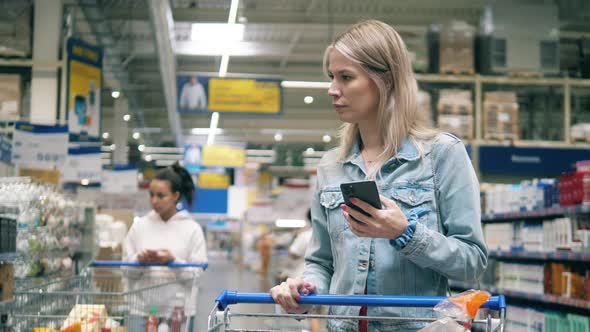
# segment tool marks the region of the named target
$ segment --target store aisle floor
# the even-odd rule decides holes
[[[219,257],[210,257],[209,267],[202,278],[198,301],[198,308],[197,317],[198,331],[207,331],[207,318],[209,313],[213,307],[215,299],[223,289],[238,290],[244,292],[268,292],[272,285],[265,278],[261,278],[258,274],[252,271],[243,270],[234,263]],[[248,319],[239,317],[232,319],[232,327],[244,329],[275,329],[297,331],[303,331],[307,326],[307,322],[298,322],[293,319],[289,319],[281,321],[273,320],[269,318],[262,318]],[[272,305],[246,304],[240,304],[229,307],[233,312],[264,313],[273,313],[276,307]]]

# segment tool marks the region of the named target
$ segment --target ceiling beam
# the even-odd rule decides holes
[[[177,146],[182,147],[183,143],[182,129],[177,111],[177,103],[176,96],[177,92],[176,81],[175,39],[174,30],[174,24],[168,0],[148,0],[148,4],[150,17],[150,21],[154,34],[155,44],[159,61],[159,66],[163,87],[169,124]]]

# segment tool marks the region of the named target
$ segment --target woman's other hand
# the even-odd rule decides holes
[[[306,313],[311,310],[312,306],[311,304],[301,305],[297,302],[300,300],[300,293],[305,295],[314,294],[317,292],[316,286],[299,278],[289,278],[285,281],[269,290],[274,301],[282,307],[287,313],[298,314]]]
[[[176,259],[169,250],[165,249],[157,250],[152,250],[148,249],[141,252],[138,256],[138,261],[142,263],[152,263],[167,264],[174,261]]]
[[[380,194],[380,198],[383,205],[383,209],[378,209],[363,201],[357,198],[351,198],[350,202],[370,215],[368,216],[349,207],[343,204],[341,206],[344,216],[347,220],[351,231],[358,236],[363,237],[395,239],[399,237],[404,231],[408,223],[407,219],[403,212],[394,201]]]

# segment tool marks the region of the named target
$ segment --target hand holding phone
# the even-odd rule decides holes
[[[382,206],[378,190],[375,181],[361,181],[357,182],[343,183],[340,185],[341,191],[343,195],[344,201],[347,206],[368,216],[369,214],[352,203],[351,204],[350,198],[354,197],[365,202],[378,209],[382,209]],[[355,219],[358,223],[359,221]]]

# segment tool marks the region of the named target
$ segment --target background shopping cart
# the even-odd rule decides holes
[[[16,331],[32,331],[36,328],[61,329],[75,305],[79,309],[75,318],[86,318],[88,324],[110,325],[112,332],[121,331],[136,332],[128,328],[132,316],[145,317],[153,305],[156,305],[158,316],[165,317],[171,313],[175,301],[167,301],[171,296],[175,297],[177,293],[183,292],[184,306],[188,311],[197,306],[186,293],[196,292],[200,273],[207,268],[207,263],[191,263],[147,264],[131,262],[96,261],[78,276],[58,280],[15,291],[15,302],[12,313],[13,319],[12,328]]]
[[[259,319],[263,317],[275,319],[304,319],[309,318],[332,319],[361,320],[386,321],[421,321],[430,322],[435,320],[434,318],[420,317],[385,317],[349,316],[297,314],[272,314],[250,313],[230,313],[229,306],[235,304],[243,303],[276,304],[269,293],[244,293],[225,289],[216,299],[215,307],[211,310],[208,321],[208,332],[227,331],[247,331],[231,327],[232,317],[242,317]],[[338,295],[315,295],[301,296],[299,304],[326,305],[373,306],[432,308],[441,301],[446,297],[402,296],[387,296],[365,295],[352,296]],[[503,295],[491,297],[481,308],[497,312],[497,318],[493,318],[489,312],[484,319],[479,319],[474,322],[474,330],[490,332],[503,332],[505,323],[506,303]],[[255,330],[259,331],[272,331],[270,330]]]

